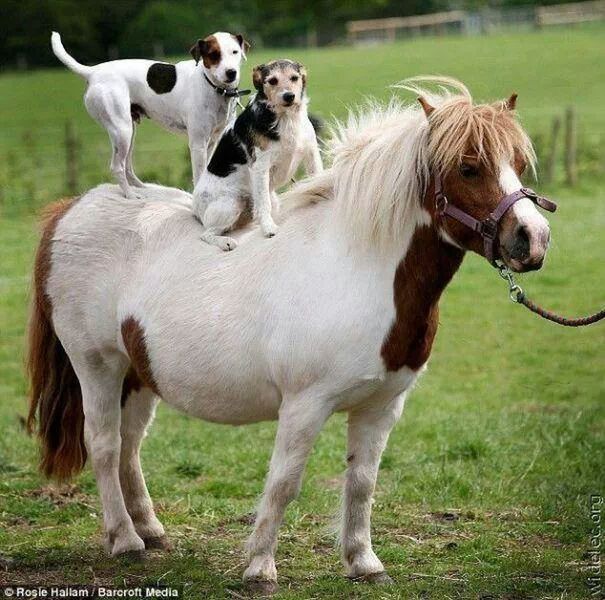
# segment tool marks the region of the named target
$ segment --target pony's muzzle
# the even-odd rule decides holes
[[[513,270],[519,272],[526,272],[540,269],[544,262],[550,239],[550,230],[547,222],[543,217],[541,223],[535,221],[531,224],[521,222],[512,228],[512,234],[505,236],[500,247],[503,261]]]

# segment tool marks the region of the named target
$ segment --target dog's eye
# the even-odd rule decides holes
[[[479,170],[477,166],[467,163],[461,163],[459,170],[461,175],[465,178],[474,178],[479,174]]]
[[[277,84],[278,82],[277,78],[275,77],[271,77],[268,81],[269,84],[273,86]]]
[[[299,77],[296,75],[295,75],[290,78],[292,82],[294,82],[298,81]]]
[[[237,55],[239,51],[237,50],[233,50],[232,54],[236,55],[236,53]]]
[[[210,60],[214,62],[219,62],[220,60],[220,52],[216,51],[214,51],[209,54],[209,56]]]

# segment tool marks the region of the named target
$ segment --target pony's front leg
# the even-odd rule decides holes
[[[392,400],[360,408],[350,412],[348,421],[347,466],[341,534],[342,552],[343,560],[349,577],[379,583],[387,583],[391,580],[386,573],[382,564],[372,549],[370,530],[371,508],[380,459],[392,428],[399,418],[403,408],[405,393]]]
[[[280,410],[277,434],[264,491],[258,510],[254,530],[248,542],[249,565],[244,574],[244,581],[250,589],[264,593],[273,593],[277,588],[277,574],[274,560],[278,530],[289,502],[297,496],[300,489],[304,469],[310,451],[317,435],[331,412],[326,400],[305,395],[284,396]]]

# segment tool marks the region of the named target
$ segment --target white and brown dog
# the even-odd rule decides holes
[[[51,38],[53,52],[67,67],[85,79],[89,85],[83,97],[88,113],[108,131],[113,150],[111,168],[126,198],[134,195],[130,187],[145,185],[134,175],[132,156],[136,124],[144,116],[153,119],[167,130],[188,135],[194,184],[206,167],[208,159],[217,140],[234,115],[237,98],[248,91],[239,91],[240,66],[249,47],[242,35],[219,32],[197,41],[190,50],[194,59],[173,64],[142,59],[130,59],[111,61],[92,66],[82,65],[67,53],[57,32],[53,32]]]
[[[322,171],[322,163],[314,126],[307,113],[306,74],[304,67],[299,63],[284,59],[257,66],[253,72],[253,81],[257,93],[231,127],[224,132],[206,170],[200,177],[194,189],[193,211],[204,227],[203,240],[228,251],[236,247],[235,239],[223,235],[253,218],[258,221],[264,235],[270,237],[276,234],[277,228],[271,213],[278,210],[277,189],[289,182],[302,161],[308,175]]]

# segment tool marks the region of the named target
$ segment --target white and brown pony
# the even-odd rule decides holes
[[[483,253],[481,236],[462,224],[437,214],[433,180],[438,174],[450,204],[482,220],[506,195],[521,187],[519,177],[534,158],[529,139],[515,118],[514,99],[476,106],[463,85],[447,79],[438,95],[423,93],[422,106],[406,106],[394,101],[386,107],[373,106],[336,127],[329,153],[332,167],[298,185],[286,196],[289,203],[279,236],[267,241],[257,230],[243,232],[238,250],[227,254],[200,241],[201,227],[192,214],[190,195],[177,190],[153,186],[144,189],[145,198],[125,202],[117,187],[103,184],[74,201],[51,206],[36,259],[34,304],[30,330],[31,426],[38,428],[43,447],[42,470],[63,479],[78,472],[89,455],[100,492],[109,547],[113,555],[166,545],[165,530],[155,515],[140,466],[139,448],[160,398],[185,413],[213,422],[237,425],[277,418],[279,422],[269,472],[248,546],[250,560],[243,578],[265,592],[274,589],[277,575],[274,560],[278,530],[288,503],[297,496],[309,452],[324,423],[336,411],[348,412],[347,466],[341,536],[343,561],[350,577],[376,581],[389,580],[370,540],[370,513],[379,462],[390,431],[400,417],[406,396],[427,363],[438,324],[438,301],[468,250]],[[548,223],[526,197],[510,207],[499,225],[498,254],[515,271],[541,266],[549,240]]]

